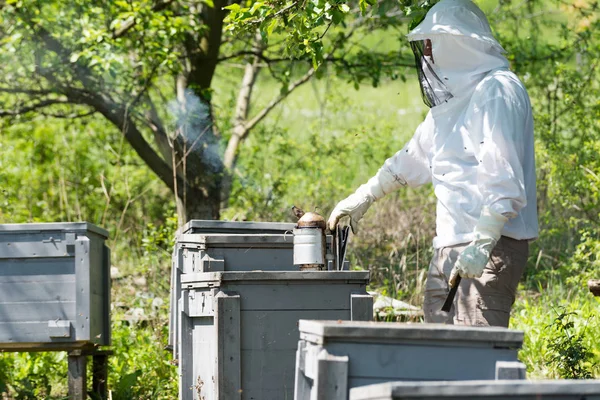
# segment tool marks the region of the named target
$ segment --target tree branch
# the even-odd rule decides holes
[[[23,107],[12,110],[4,110],[0,109],[0,117],[11,116],[16,116],[28,113],[29,112],[34,111],[50,106],[58,104],[67,104],[71,102],[64,99],[47,99],[45,100],[41,100],[36,103]]]
[[[159,156],[144,138],[142,134],[130,116],[127,108],[122,105],[109,102],[106,98],[99,97],[92,100],[90,105],[110,121],[113,125],[122,130],[123,134],[128,142],[140,157],[148,166],[167,186],[171,191],[175,192],[176,188],[178,196],[182,196],[185,190],[185,185],[183,180],[178,175],[176,186],[173,177],[173,170],[165,160]]]
[[[96,110],[92,110],[87,112],[81,113],[72,113],[68,114],[62,113],[52,113],[40,112],[40,114],[49,117],[63,119],[75,119],[84,118],[92,115],[96,113]]]
[[[243,137],[247,136],[248,132],[258,123],[274,108],[283,100],[294,90],[300,86],[308,81],[314,74],[316,72],[314,68],[310,68],[303,76],[288,86],[287,91],[284,93],[280,94],[274,99],[271,102],[249,121],[245,124],[246,132]]]
[[[89,106],[101,114],[122,132],[126,139],[138,155],[169,189],[181,196],[185,188],[183,180],[177,176],[177,186],[173,180],[173,172],[169,165],[158,155],[145,139],[131,118],[128,107],[113,101],[109,95],[99,90],[91,91],[83,90],[72,87],[63,87],[62,90],[71,103],[84,104]],[[44,28],[35,25],[31,26],[37,30],[37,34],[49,50],[57,54],[68,65],[72,65],[77,78],[86,89],[95,88],[94,75],[88,68],[69,61],[69,51]]]
[[[127,20],[119,29],[114,30],[112,36],[114,40],[123,36],[137,24],[137,22],[135,18]],[[155,4],[152,8],[152,12],[158,12],[163,10],[167,8],[174,0],[169,0]]]
[[[244,138],[248,131],[245,125],[248,115],[252,92],[259,70],[258,62],[264,46],[262,42],[262,37],[258,31],[255,36],[255,41],[253,47],[252,52],[257,54],[252,61],[246,64],[241,86],[238,96],[234,118],[234,126],[232,130],[232,135],[227,145],[224,155],[224,165],[229,171],[234,165],[239,144]]]
[[[57,94],[58,92],[50,90],[38,90],[21,88],[9,87],[0,87],[0,92],[4,93],[15,94],[25,94],[34,96],[35,95],[43,96],[51,94]]]

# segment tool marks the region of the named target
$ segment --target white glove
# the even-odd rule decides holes
[[[371,178],[367,183],[362,185],[351,195],[338,203],[330,215],[328,222],[328,227],[333,232],[341,217],[350,216],[350,225],[354,234],[358,232],[358,222],[366,212],[374,201],[378,200],[394,190],[406,184],[404,180],[391,174],[386,168],[380,168],[376,175]]]
[[[507,217],[492,210],[487,207],[484,207],[474,231],[475,235],[475,239],[461,252],[451,272],[449,282],[452,287],[458,274],[464,278],[477,278],[482,276],[485,267],[497,242],[501,236],[501,232],[508,219]]]

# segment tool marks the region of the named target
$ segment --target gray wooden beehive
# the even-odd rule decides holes
[[[295,400],[326,399],[332,400],[347,399],[349,389],[371,384],[401,380],[458,380],[495,379],[499,375],[510,376],[511,370],[524,379],[524,366],[518,362],[517,353],[523,342],[523,332],[500,328],[471,327],[431,324],[415,324],[345,321],[309,321],[303,320],[299,322],[300,331],[295,372]]]
[[[298,338],[298,320],[303,318],[324,319],[347,319],[372,320],[372,298],[366,292],[369,276],[368,272],[346,271],[269,271],[225,272],[182,274],[177,333],[176,344],[178,348],[180,380],[180,399],[225,400],[239,399],[252,400],[284,400],[293,398],[295,356]]]
[[[0,348],[12,350],[65,350],[77,348],[89,344],[110,345],[110,252],[105,243],[109,233],[91,223],[73,223],[0,224]]]
[[[350,400],[416,400],[420,399],[477,400],[538,400],[542,399],[555,400],[600,400],[600,380],[580,381],[565,380],[557,381],[518,381],[473,381],[451,382],[395,382],[365,386],[350,390]]]
[[[179,313],[178,306],[181,294],[181,275],[187,273],[225,271],[276,270],[298,270],[293,264],[293,237],[291,233],[296,224],[290,223],[264,222],[239,222],[196,220],[191,220],[178,230],[172,258],[169,343],[174,353],[174,358],[178,358],[177,347],[175,343],[177,335],[177,320]]]

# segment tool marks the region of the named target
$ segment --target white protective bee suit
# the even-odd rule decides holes
[[[399,151],[385,162],[376,175],[349,197],[338,204],[330,216],[329,226],[334,227],[342,216],[349,216],[354,230],[358,221],[373,202],[402,186],[417,186],[432,182],[437,199],[435,253],[430,268],[426,290],[424,308],[426,321],[479,325],[507,325],[517,286],[524,269],[528,252],[528,241],[538,237],[536,202],[533,121],[529,97],[522,83],[508,68],[509,63],[503,55],[504,50],[493,36],[485,15],[475,4],[468,0],[442,0],[429,10],[424,20],[406,36],[415,51],[424,100],[432,108],[409,142]],[[450,276],[458,273],[463,277],[461,284],[451,314],[439,310],[448,292]],[[427,39],[432,51],[429,56],[416,51]]]

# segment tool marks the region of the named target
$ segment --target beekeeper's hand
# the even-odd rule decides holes
[[[330,215],[328,222],[328,226],[331,231],[334,231],[340,219],[345,216],[350,216],[350,225],[354,234],[358,232],[358,221],[362,218],[373,202],[383,197],[387,194],[405,184],[404,181],[396,177],[385,168],[381,168],[375,176],[370,179],[367,183],[362,185],[351,195],[338,203]]]
[[[475,239],[461,252],[451,272],[449,282],[452,287],[458,273],[462,278],[477,278],[482,276],[484,269],[488,262],[495,246],[501,236],[501,232],[508,218],[503,215],[484,207],[474,231],[475,235]]]

